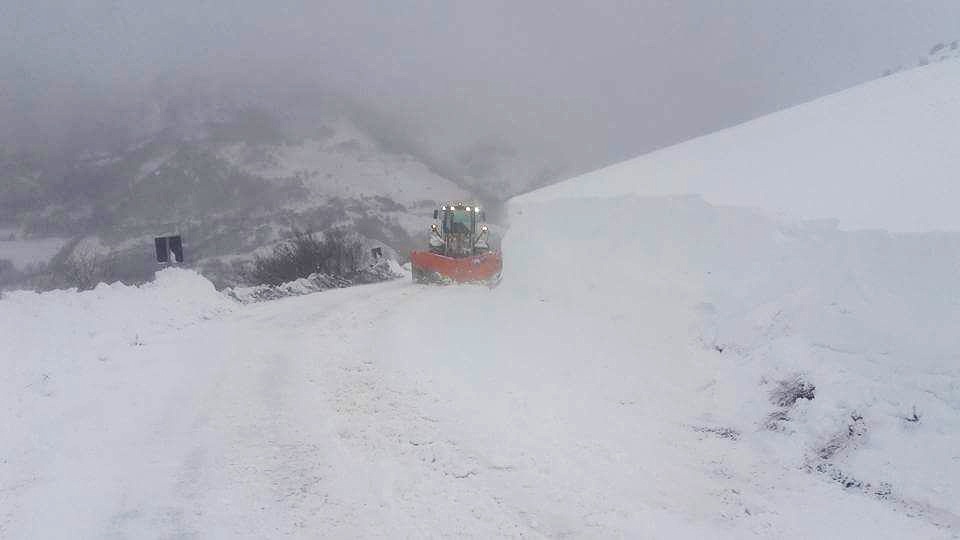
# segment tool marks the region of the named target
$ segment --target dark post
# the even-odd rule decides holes
[[[156,237],[155,241],[156,259],[158,263],[169,263],[169,254],[168,237]]]
[[[180,263],[184,263],[184,257],[182,239],[179,234],[174,236],[155,237],[155,241],[156,259],[158,263],[165,264],[173,262]],[[171,262],[171,252],[173,255],[173,259]]]

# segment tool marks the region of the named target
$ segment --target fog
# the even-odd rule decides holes
[[[440,150],[454,150],[478,140],[506,141],[534,159],[562,161],[567,170],[586,170],[729,125],[877,77],[885,68],[912,67],[934,42],[960,38],[960,3],[950,0],[903,2],[899,0],[815,0],[803,2],[671,0],[573,2],[565,0],[442,2],[437,1],[371,2],[168,0],[161,2],[141,0],[4,1],[0,9],[0,113],[5,144],[41,145],[63,140],[74,126],[106,123],[126,105],[202,77],[253,88],[315,85],[381,111]]]

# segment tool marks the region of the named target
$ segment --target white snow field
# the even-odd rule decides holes
[[[146,287],[102,286],[91,292],[7,293],[0,300],[0,538],[307,538],[448,536],[698,538],[960,538],[960,233],[850,232],[830,224],[769,217],[768,211],[719,206],[697,196],[651,195],[613,170],[512,200],[501,286],[416,286],[407,279],[252,304],[233,303],[190,270],[167,269]],[[957,69],[946,63],[883,80],[896,88],[912,76],[923,100],[925,79]],[[939,171],[934,152],[921,162],[897,165]],[[917,217],[906,207],[891,218],[912,223]],[[878,82],[863,90],[886,95],[892,91]],[[752,152],[749,138],[729,151]]]

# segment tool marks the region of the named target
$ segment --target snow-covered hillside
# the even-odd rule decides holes
[[[605,195],[633,193],[646,195],[701,194],[710,203],[751,206],[799,218],[837,219],[844,229],[881,229],[903,231],[960,230],[958,171],[960,167],[960,59],[949,59],[932,65],[900,73],[591,173],[576,180],[557,184],[536,193],[538,199],[592,194]]]
[[[311,195],[308,199],[299,201],[300,205],[316,204],[317,199],[361,199],[365,197],[380,197],[405,205],[413,205],[425,201],[439,201],[453,199],[468,199],[472,196],[450,180],[438,175],[412,156],[385,152],[370,136],[345,119],[340,119],[329,124],[327,137],[309,138],[290,144],[271,145],[264,147],[241,142],[225,146],[220,155],[234,165],[252,174],[275,180],[294,178],[301,179]]]

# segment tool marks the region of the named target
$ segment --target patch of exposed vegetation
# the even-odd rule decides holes
[[[260,284],[279,285],[315,274],[346,277],[360,271],[365,255],[363,246],[358,238],[342,229],[331,229],[318,238],[315,233],[308,231],[294,230],[290,238],[276,245],[270,254],[256,257],[248,274],[250,282]]]

